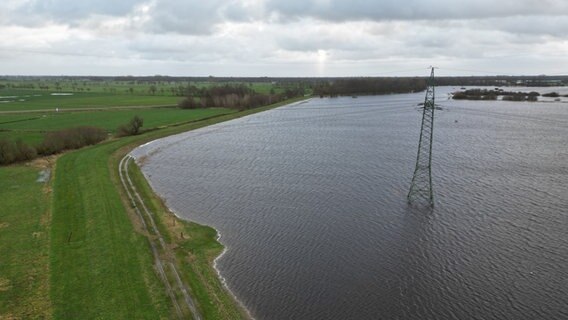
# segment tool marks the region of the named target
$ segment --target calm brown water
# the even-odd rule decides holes
[[[231,289],[256,319],[568,319],[568,104],[447,101],[444,94],[451,88],[439,88],[436,97],[444,109],[436,114],[433,172],[436,204],[433,211],[407,206],[406,197],[415,160],[421,114],[416,108],[424,93],[356,98],[316,99],[156,141],[134,151],[135,156],[150,155],[142,168],[155,189],[180,216],[218,229],[228,250],[218,262],[218,268]]]

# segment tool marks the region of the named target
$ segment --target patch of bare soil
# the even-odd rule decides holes
[[[0,292],[4,292],[10,290],[12,288],[10,280],[5,278],[0,278]]]

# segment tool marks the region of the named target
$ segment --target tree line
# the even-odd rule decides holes
[[[190,86],[186,87],[186,97],[179,103],[179,107],[183,109],[212,108],[227,108],[241,110],[255,108],[279,102],[288,99],[304,95],[304,88],[300,86],[286,88],[283,93],[275,93],[272,89],[270,93],[259,93],[244,84],[226,84],[208,87],[198,88],[194,86]]]
[[[497,100],[499,96],[502,96],[502,100],[509,101],[529,101],[533,102],[538,101],[538,96],[540,96],[540,93],[534,91],[528,92],[523,92],[505,91],[502,89],[488,90],[490,89],[468,89],[468,90],[456,92],[453,93],[452,98],[456,100]]]
[[[78,149],[87,146],[96,144],[106,139],[109,134],[103,129],[97,127],[87,126],[80,126],[46,133],[42,142],[35,146],[30,145],[24,142],[20,139],[14,140],[5,139],[0,139],[0,165],[6,165],[19,162],[32,160],[40,156],[46,156],[56,154],[68,150]],[[117,137],[140,134],[143,123],[143,119],[135,115],[129,122],[118,127],[117,132]]]
[[[324,81],[317,83],[313,86],[313,93],[321,97],[326,96],[364,95],[376,95],[396,93],[405,93],[422,91],[426,89],[426,80],[423,78],[346,78],[329,81]]]
[[[50,132],[45,135],[43,140],[38,146],[32,146],[24,142],[20,139],[13,141],[6,139],[0,140],[0,164],[4,165],[22,161],[26,161],[31,160],[39,156],[46,156],[62,152],[66,150],[77,149],[89,145],[93,145],[107,138],[107,132],[100,128],[84,126],[85,127],[79,127]]]

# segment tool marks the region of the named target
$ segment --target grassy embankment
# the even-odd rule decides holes
[[[105,176],[108,166],[99,167],[101,158],[94,155],[98,148],[104,149],[110,142],[91,149],[87,148],[64,156],[58,166],[61,170],[54,181],[56,193],[51,193],[52,183],[45,184],[36,182],[40,171],[47,167],[45,158],[26,164],[0,167],[0,197],[2,205],[0,212],[0,290],[0,319],[55,318],[97,317],[116,318],[127,316],[154,318],[169,313],[169,301],[152,292],[163,293],[162,284],[156,280],[152,268],[152,258],[148,256],[146,239],[133,233],[126,215],[103,215],[122,210],[115,202],[120,201],[115,189],[114,195],[104,193],[115,186],[106,184],[95,176]],[[125,111],[116,111],[119,116],[114,118],[115,111],[94,113],[62,113],[52,117],[42,118],[36,123],[26,123],[30,128],[43,131],[76,125],[95,124],[111,130],[118,123],[127,121],[131,114]],[[156,129],[161,126],[192,121],[234,112],[226,109],[190,110],[152,110],[142,113],[146,118],[147,128]],[[17,121],[30,118],[26,115],[12,123],[21,125],[25,122]],[[10,132],[17,138],[22,138],[21,132]],[[56,213],[50,221],[52,207]],[[119,277],[105,276],[119,273]],[[116,219],[124,219],[117,224]]]
[[[270,106],[221,116],[205,120],[154,130],[138,136],[119,139],[65,154],[58,160],[53,183],[54,190],[51,220],[44,228],[50,231],[50,237],[37,244],[30,237],[22,239],[21,245],[36,246],[38,253],[32,251],[14,250],[13,237],[7,234],[6,241],[1,244],[2,250],[8,250],[15,260],[24,255],[35,261],[45,270],[49,269],[49,278],[43,277],[43,283],[48,283],[49,293],[33,293],[13,285],[0,293],[0,316],[39,317],[43,315],[57,319],[75,318],[170,318],[173,314],[171,303],[152,267],[152,258],[147,239],[139,231],[135,215],[120,190],[117,174],[119,159],[137,145],[161,137],[232,119],[274,107]],[[243,313],[223,287],[211,266],[211,261],[223,248],[217,243],[214,229],[187,222],[175,221],[161,202],[151,191],[138,171],[133,167],[132,175],[140,193],[146,197],[156,215],[157,222],[175,257],[183,278],[190,288],[202,315],[207,319],[237,319],[243,317]],[[14,202],[14,207],[34,213],[33,221],[42,221],[45,210],[30,207],[24,199],[31,191],[28,187],[21,198],[14,197],[5,189],[11,189],[9,184],[0,194]],[[30,311],[22,301],[26,299],[36,301],[44,307],[39,311]],[[25,265],[7,265],[12,274],[25,272]],[[9,175],[14,171],[21,170],[22,166],[0,168],[0,174]],[[24,275],[20,277],[24,283],[37,283]],[[28,168],[30,177],[38,171]],[[23,296],[23,300],[15,299],[16,295]],[[9,279],[11,284],[19,282]],[[28,181],[31,186],[36,182]]]
[[[222,251],[224,247],[216,240],[217,232],[212,228],[177,219],[167,208],[161,199],[154,194],[138,167],[131,164],[129,168],[129,174],[139,193],[145,200],[148,207],[157,216],[158,228],[168,244],[172,245],[171,251],[167,253],[175,255],[178,269],[182,273],[182,277],[191,289],[191,294],[198,303],[201,314],[207,319],[236,319],[247,318],[243,311],[235,302],[231,295],[226,292],[215,271],[212,267],[213,261]]]

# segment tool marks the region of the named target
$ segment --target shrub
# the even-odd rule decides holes
[[[541,96],[548,97],[552,97],[557,98],[555,97],[560,97],[559,93],[555,92],[552,92],[544,94]]]
[[[538,96],[534,95],[528,95],[527,97],[527,101],[534,102],[538,101]]]
[[[2,139],[1,141],[0,139],[0,164],[5,165],[5,164],[9,164],[15,162],[16,158],[15,151],[15,145],[13,141],[10,141],[6,139]]]
[[[17,161],[26,161],[31,160],[37,157],[37,150],[33,147],[25,143],[20,139],[18,139],[15,144],[17,152],[17,153],[16,157]]]
[[[184,109],[195,109],[200,108],[200,103],[197,101],[192,97],[188,97],[185,99],[181,100],[178,104],[179,108]]]
[[[463,100],[468,99],[468,95],[463,92],[455,92],[452,97],[453,99],[458,100]]]
[[[528,98],[523,94],[510,94],[512,95],[507,95],[503,96],[503,101],[524,101]]]
[[[482,96],[481,100],[497,100],[497,98],[498,96],[494,94],[489,94]]]
[[[29,160],[34,159],[37,155],[36,149],[26,144],[21,140],[17,140],[16,142],[5,139],[1,139],[0,142],[0,164],[3,165],[10,164],[16,162]]]
[[[86,127],[79,127],[50,132],[45,135],[44,139],[37,148],[37,153],[44,155],[51,155],[65,150],[82,148],[81,147],[95,144],[103,140],[107,137],[107,133],[103,129],[85,126]]]
[[[124,136],[136,135],[140,133],[140,130],[143,125],[143,120],[142,118],[138,116],[134,116],[127,124],[122,125],[117,128],[117,136],[121,137]]]
[[[22,161],[26,161],[34,159],[39,155],[51,155],[66,150],[75,149],[95,144],[103,140],[107,137],[107,133],[102,129],[94,127],[75,127],[77,128],[66,129],[47,133],[44,137],[44,140],[35,148],[25,143],[20,139],[13,141],[5,139],[0,140],[0,165],[4,165]]]

